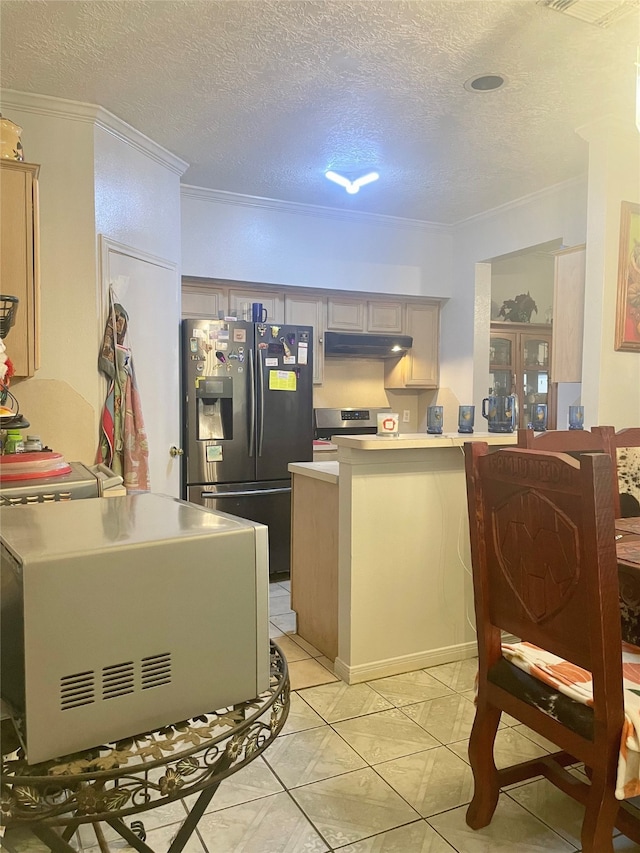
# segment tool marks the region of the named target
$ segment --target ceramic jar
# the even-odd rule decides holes
[[[20,139],[22,128],[10,120],[0,115],[0,158],[20,161],[24,160],[22,145]]]

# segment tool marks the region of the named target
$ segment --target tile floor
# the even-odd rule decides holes
[[[288,659],[292,691],[290,714],[283,732],[263,756],[222,784],[185,849],[187,853],[412,853],[566,853],[578,850],[583,808],[542,779],[505,789],[491,825],[475,833],[467,827],[463,816],[472,794],[472,777],[467,761],[467,742],[474,715],[473,690],[476,662],[468,660],[348,687],[333,675],[330,662],[295,633],[295,614],[290,611],[289,582],[271,583],[271,634]],[[498,734],[495,754],[498,765],[537,756],[552,748],[543,738],[510,718],[505,718]],[[179,825],[185,807],[181,802],[143,814],[148,844],[155,850],[166,850]],[[15,833],[7,837],[13,853],[44,850],[41,844]],[[99,853],[91,827],[84,827],[76,844],[84,850]],[[637,846],[619,834],[614,841],[617,853],[637,851]],[[115,850],[131,849],[106,826],[105,833]]]

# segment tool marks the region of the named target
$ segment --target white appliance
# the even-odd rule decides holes
[[[36,504],[3,509],[0,539],[1,597],[1,695],[8,705],[31,764],[117,740],[256,697],[269,683],[268,590],[268,532],[266,526],[161,495],[140,494],[119,497]]]

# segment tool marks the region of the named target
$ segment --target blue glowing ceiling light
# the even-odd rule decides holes
[[[325,173],[325,177],[330,180],[345,188],[348,194],[354,194],[358,192],[361,187],[378,179],[380,175],[376,172],[370,172],[352,181],[334,171],[330,170]]]

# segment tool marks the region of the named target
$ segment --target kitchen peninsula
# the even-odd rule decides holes
[[[334,661],[334,672],[347,683],[356,683],[473,656],[476,652],[463,447],[466,440],[480,440],[496,446],[516,444],[515,434],[478,434],[464,436],[456,433],[443,435],[403,434],[394,438],[370,436],[337,436],[338,461],[289,464],[293,484],[291,589],[293,610],[297,611],[299,634]]]

